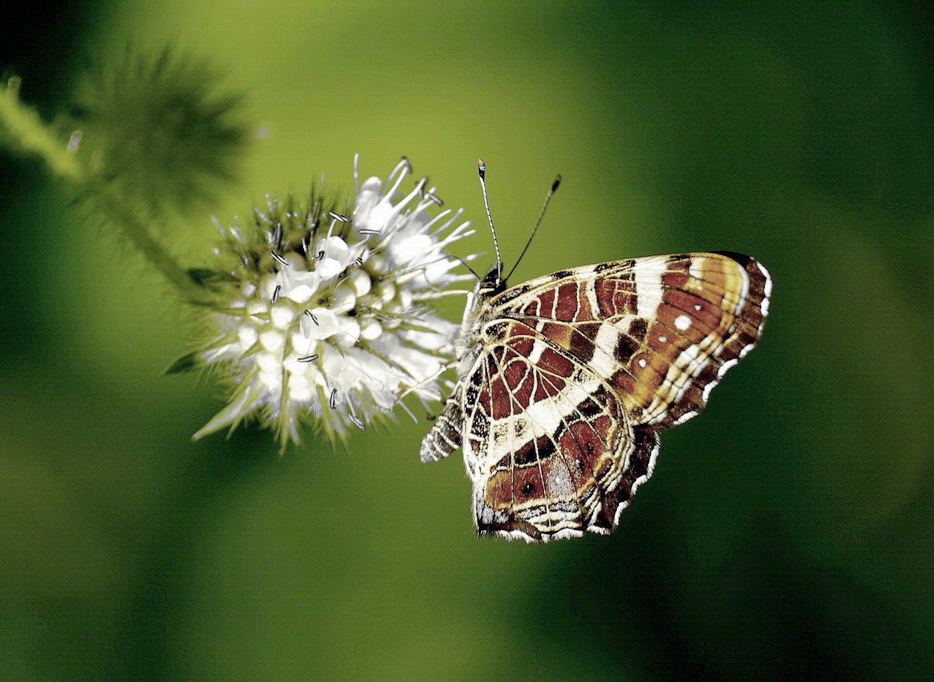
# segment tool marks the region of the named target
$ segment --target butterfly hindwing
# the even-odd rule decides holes
[[[474,482],[474,515],[480,534],[493,533],[539,541],[579,534],[585,529],[604,533],[615,525],[615,518],[607,519],[601,513],[620,498],[612,493],[619,487],[628,453],[634,449],[634,436],[618,399],[603,381],[522,323],[505,321],[485,328],[484,349],[467,381],[465,391],[473,397],[465,414],[464,449],[468,472]]]

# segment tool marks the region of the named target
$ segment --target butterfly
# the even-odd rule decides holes
[[[720,378],[757,344],[768,312],[771,280],[767,270],[752,257],[730,252],[700,252],[619,260],[563,270],[508,288],[486,193],[485,164],[479,166],[485,204],[494,238],[497,262],[469,295],[456,348],[457,380],[434,425],[421,444],[421,461],[439,461],[461,446],[473,488],[472,507],[477,533],[538,542],[613,531],[639,485],[651,476],[659,449],[659,432],[698,415]],[[561,180],[559,175],[547,197],[541,214]]]

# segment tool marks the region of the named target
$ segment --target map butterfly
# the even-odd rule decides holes
[[[473,514],[478,533],[537,542],[612,531],[639,485],[651,476],[659,448],[659,431],[682,423],[700,413],[717,381],[757,344],[767,314],[771,283],[767,270],[752,257],[729,252],[700,252],[613,261],[563,270],[508,288],[491,218],[497,262],[469,296],[457,345],[457,381],[433,427],[421,443],[421,461],[439,461],[461,446],[473,490]],[[480,162],[480,176],[489,218],[484,163]],[[545,204],[558,186],[559,175]]]

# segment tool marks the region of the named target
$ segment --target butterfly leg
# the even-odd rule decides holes
[[[434,382],[446,371],[454,366],[455,362],[451,361],[443,363],[437,371],[425,379],[415,384],[409,385],[396,399],[396,404],[401,403],[404,398],[411,394],[417,394],[420,398],[434,401],[440,401],[441,397],[438,393],[428,392],[425,387]]]

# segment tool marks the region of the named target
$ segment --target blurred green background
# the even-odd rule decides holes
[[[554,173],[566,180],[516,280],[594,261],[687,250],[726,249],[754,254],[776,280],[772,313],[762,344],[717,390],[704,416],[665,434],[658,468],[613,535],[535,546],[474,538],[460,455],[433,466],[418,462],[418,445],[429,424],[406,422],[387,433],[360,433],[339,453],[312,441],[279,457],[271,434],[254,428],[192,444],[189,436],[222,406],[218,388],[159,372],[185,350],[186,319],[155,274],[124,254],[113,234],[68,208],[68,196],[32,162],[0,155],[0,402],[0,657],[3,679],[601,678],[607,679],[847,677],[851,679],[929,679],[934,668],[932,589],[931,310],[934,139],[929,11],[920,2],[716,3],[703,10],[666,2],[445,2],[263,3],[159,0],[145,3],[30,3],[30,14],[1,28],[0,63],[24,77],[23,96],[49,116],[67,103],[83,59],[118,54],[128,42],[157,49],[167,42],[216,61],[250,98],[250,114],[269,134],[253,143],[242,179],[213,210],[223,218],[242,213],[269,191],[303,190],[321,174],[349,191],[353,153],[361,152],[363,175],[385,175],[403,154],[481,229],[485,226],[474,160],[488,161],[491,199],[507,261],[516,258]],[[173,246],[195,266],[205,260],[214,232],[206,213],[181,225]],[[483,229],[460,253],[491,249]]]

